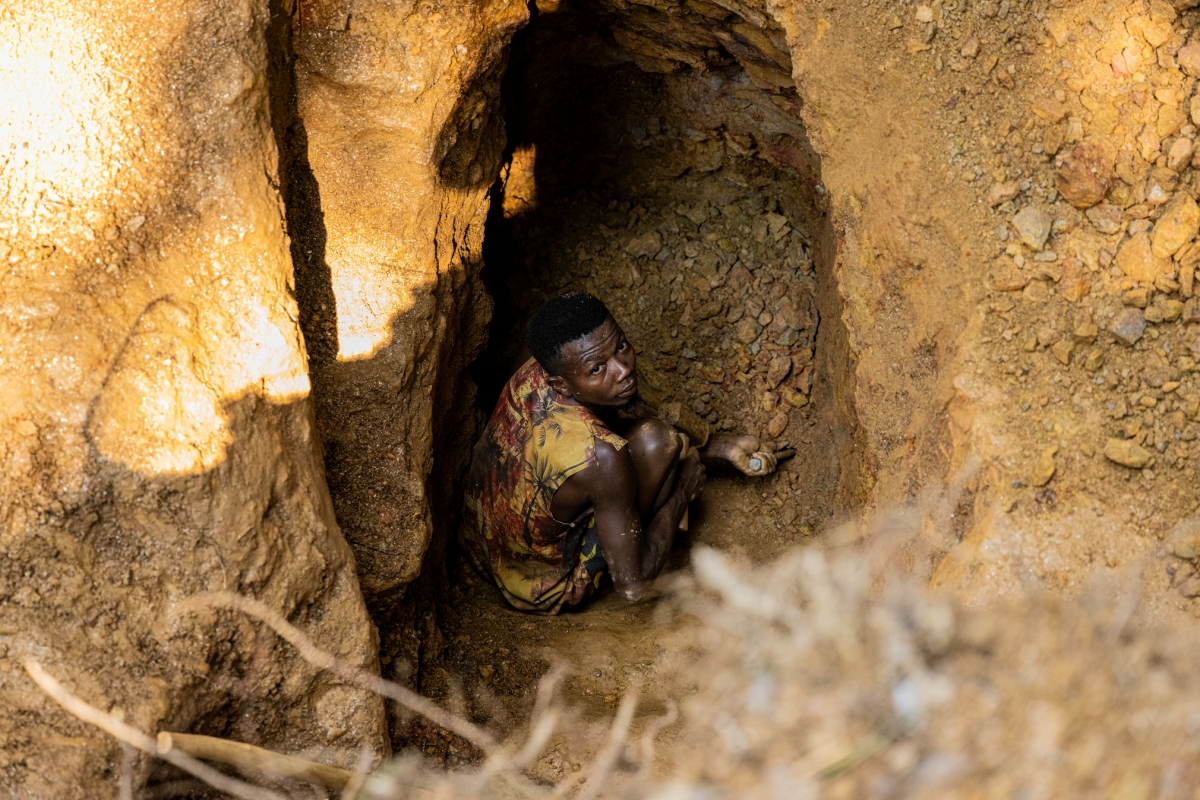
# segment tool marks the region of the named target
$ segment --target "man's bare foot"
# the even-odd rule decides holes
[[[720,434],[712,437],[700,454],[703,459],[719,460],[726,461],[744,474],[754,477],[764,476],[773,472],[778,464],[775,455],[760,451],[761,443],[757,437],[745,434]]]

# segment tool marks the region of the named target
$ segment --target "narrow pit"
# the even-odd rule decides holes
[[[816,160],[806,142],[795,89],[757,86],[733,57],[715,53],[704,69],[654,72],[656,65],[617,46],[603,17],[567,12],[539,15],[515,38],[504,89],[509,146],[485,236],[485,279],[496,303],[489,348],[474,366],[481,425],[509,374],[529,315],[545,298],[583,288],[603,298],[639,350],[639,363],[668,394],[708,420],[714,430],[751,431],[773,449],[795,447],[799,454],[768,479],[749,479],[732,472],[712,472],[687,536],[678,540],[670,570],[686,567],[688,546],[705,544],[763,561],[816,532],[848,500],[843,475],[855,474],[851,428],[834,408],[842,373],[827,366],[844,363],[844,342],[828,265],[832,236],[821,202]],[[418,689],[496,723],[527,718],[537,681],[552,660],[565,658],[577,668],[566,693],[585,715],[608,715],[634,670],[650,674],[664,644],[653,602],[631,607],[611,595],[559,618],[532,618],[507,609],[495,588],[482,583],[451,555],[449,589],[416,649]],[[469,747],[417,722],[395,729],[398,742],[451,764],[470,757]],[[384,658],[401,664],[415,653],[411,637],[385,631]],[[556,762],[541,764],[550,780],[572,763],[586,763],[586,754],[566,754],[559,746]],[[641,713],[662,712],[652,701]]]

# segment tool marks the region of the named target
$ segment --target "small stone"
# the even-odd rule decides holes
[[[1102,350],[1095,348],[1090,350],[1084,361],[1084,368],[1090,372],[1097,372],[1103,365],[1105,361],[1105,356]]]
[[[725,382],[725,374],[723,370],[719,365],[713,364],[706,364],[701,368],[699,373],[700,377],[712,383],[719,384]]]
[[[495,669],[493,665],[485,663],[479,666],[478,670],[484,682],[490,684],[494,678]]]
[[[662,249],[662,241],[657,231],[650,230],[640,236],[631,238],[623,248],[625,252],[634,257],[652,257],[658,254]]]
[[[1017,197],[1020,192],[1020,183],[1016,181],[993,184],[988,191],[986,201],[990,207],[994,207],[1002,204]]]
[[[1053,476],[1056,470],[1056,466],[1054,458],[1059,449],[1057,446],[1052,446],[1043,450],[1035,467],[1032,477],[1031,482],[1034,487],[1041,487],[1046,485]]]
[[[1066,106],[1053,98],[1046,98],[1033,104],[1032,109],[1033,113],[1045,121],[1050,124],[1057,124],[1066,116],[1067,110]]]
[[[1103,452],[1106,458],[1118,464],[1135,469],[1142,469],[1152,461],[1152,454],[1140,446],[1133,440],[1127,440],[1111,438],[1106,443]]]
[[[767,427],[767,433],[770,438],[778,438],[788,426],[789,420],[787,413],[783,411],[779,411],[769,421]]]
[[[1163,208],[1162,214],[1154,228],[1152,243],[1152,254],[1159,258],[1168,258],[1193,239],[1200,228],[1200,206],[1185,192],[1178,192]]]
[[[921,5],[916,8],[916,18],[919,23],[927,24],[933,21],[933,9],[929,6]]]
[[[1142,371],[1142,379],[1149,387],[1160,388],[1178,375],[1177,371],[1173,369],[1167,361],[1156,353],[1152,353],[1147,359]]]
[[[1194,152],[1194,145],[1193,140],[1185,136],[1181,136],[1173,144],[1168,152],[1167,159],[1167,167],[1172,170],[1179,172],[1191,162]]]
[[[766,379],[768,386],[773,389],[777,387],[787,376],[791,372],[792,364],[790,357],[786,356],[777,356],[772,358],[768,368]]]
[[[1052,346],[1051,350],[1055,357],[1064,365],[1068,365],[1075,348],[1075,342],[1063,338]]]
[[[744,307],[740,305],[734,305],[729,310],[726,316],[726,324],[732,324],[736,323],[744,316],[745,312]]]
[[[1132,347],[1145,334],[1146,324],[1143,312],[1136,308],[1126,308],[1114,318],[1110,330],[1117,339],[1124,344]]]
[[[801,408],[808,404],[809,400],[804,394],[791,388],[785,388],[782,392],[783,401],[795,408]]]
[[[1059,341],[1061,337],[1057,330],[1052,328],[1047,325],[1043,325],[1038,328],[1036,332],[1036,336],[1039,344],[1044,347],[1048,347]]]
[[[780,401],[780,397],[776,392],[763,392],[760,398],[760,403],[764,411],[769,412],[775,411],[778,407]]]
[[[1180,287],[1178,283],[1165,275],[1161,275],[1154,281],[1154,287],[1160,292],[1166,294],[1171,294],[1179,291]]]
[[[1193,77],[1200,77],[1200,43],[1193,43],[1180,48],[1176,56],[1176,60],[1180,67]]]
[[[1101,203],[1088,209],[1085,213],[1092,225],[1101,233],[1110,235],[1121,232],[1123,217],[1121,208],[1113,204],[1107,203]]]
[[[1111,148],[1096,142],[1085,142],[1077,145],[1070,150],[1058,156],[1055,162],[1056,189],[1072,205],[1078,208],[1087,208],[1095,205],[1103,199],[1113,178],[1113,168],[1114,154]]]
[[[1028,271],[1019,270],[1011,262],[1004,259],[992,273],[992,284],[998,291],[1016,291],[1024,289],[1030,282]]]
[[[1013,219],[1013,225],[1022,242],[1032,250],[1041,250],[1050,236],[1053,221],[1049,214],[1034,206],[1027,206],[1015,215]]]
[[[964,58],[969,59],[973,59],[978,55],[980,48],[980,42],[978,38],[974,36],[970,36],[964,43],[960,50],[960,55]]]
[[[1023,297],[1027,300],[1034,303],[1046,303],[1049,299],[1049,290],[1046,281],[1037,280],[1029,283],[1023,291]]]
[[[1115,259],[1116,266],[1128,277],[1139,282],[1152,283],[1159,275],[1166,274],[1170,267],[1170,262],[1164,258],[1154,256],[1150,236],[1144,232],[1140,232],[1127,240],[1122,246]]]
[[[1162,310],[1163,316],[1163,320],[1167,322],[1173,322],[1179,320],[1182,316],[1185,305],[1180,300],[1170,299],[1164,302]]]
[[[761,332],[762,328],[755,320],[749,317],[745,317],[739,321],[735,327],[734,336],[737,341],[743,344],[750,344],[756,340]]]
[[[1154,126],[1150,125],[1146,125],[1138,135],[1136,141],[1141,155],[1144,160],[1154,162],[1161,147],[1161,138]]]
[[[1047,127],[1044,132],[1042,142],[1045,154],[1048,156],[1054,156],[1059,152],[1064,142],[1065,136],[1064,127],[1060,124]]]
[[[1089,293],[1091,288],[1091,279],[1088,273],[1081,263],[1073,258],[1066,262],[1066,266],[1057,284],[1057,289],[1060,295],[1069,302],[1076,303]]]
[[[1098,335],[1098,327],[1090,316],[1082,319],[1077,323],[1073,331],[1074,340],[1078,343],[1083,344],[1089,344],[1095,341]]]
[[[1070,24],[1069,20],[1062,16],[1054,15],[1046,23],[1047,31],[1057,46],[1061,47],[1067,43],[1070,33]]]
[[[1200,322],[1200,297],[1193,297],[1185,303],[1181,319],[1186,324],[1192,324]]]
[[[1124,305],[1142,309],[1146,309],[1149,303],[1150,291],[1145,287],[1136,287],[1123,293],[1122,297],[1122,301]]]

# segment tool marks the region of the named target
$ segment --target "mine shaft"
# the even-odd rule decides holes
[[[316,798],[1047,797],[1188,798],[1197,792],[1196,618],[1200,617],[1200,301],[1194,293],[1200,229],[1200,9],[1194,0],[644,0],[227,0],[100,4],[31,0],[0,10],[0,498],[0,796],[18,798]],[[481,566],[466,531],[480,519],[478,452],[494,454],[492,413],[525,390],[512,374],[562,377],[524,349],[538,308],[570,292],[593,296],[636,353],[637,413],[683,443],[636,535],[644,544],[689,453],[722,436],[779,463],[762,476],[710,457],[701,491],[670,518],[671,548],[644,558],[650,591],[624,597],[611,558],[578,603],[523,609],[510,587],[535,583],[534,558],[585,576],[621,547],[594,496],[560,519],[564,542],[510,542],[517,559]],[[601,469],[597,448],[627,442],[566,383],[557,383],[541,434]],[[548,514],[564,484],[508,454],[512,476],[532,475]]]

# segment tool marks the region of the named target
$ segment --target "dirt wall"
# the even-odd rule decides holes
[[[358,562],[365,591],[377,594],[412,582],[418,574],[439,513],[452,517],[458,506],[451,488],[463,470],[473,434],[473,390],[467,369],[484,344],[492,304],[478,279],[484,225],[505,139],[499,92],[509,38],[529,17],[525,4],[506,0],[451,7],[434,4],[357,3],[301,2],[295,22],[296,118],[287,133],[289,223],[295,244],[299,300],[312,359],[314,389],[335,507]]]
[[[362,599],[351,553],[334,519],[314,430],[305,352],[297,322],[267,97],[267,3],[246,0],[83,5],[45,0],[0,9],[0,182],[0,454],[0,744],[0,793],[10,796],[72,798],[115,796],[120,751],[114,741],[69,717],[37,690],[20,666],[31,656],[84,699],[105,709],[125,709],[126,721],[145,731],[192,729],[293,751],[321,745],[333,761],[355,761],[360,744],[386,751],[382,701],[318,674],[275,638],[232,616],[177,614],[177,601],[203,590],[233,590],[259,597],[303,625],[320,645],[355,663],[377,669],[377,639]]]

